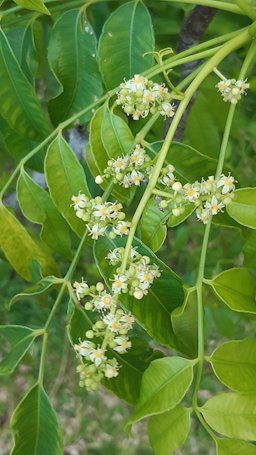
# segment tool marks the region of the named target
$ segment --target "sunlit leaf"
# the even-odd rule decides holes
[[[48,134],[48,126],[43,112],[35,93],[34,89],[30,84],[22,71],[3,31],[0,29],[0,74],[2,83],[0,91],[0,113],[6,120],[11,128],[15,129],[19,134],[27,139],[34,140],[32,139],[41,140]]]
[[[241,312],[256,313],[256,304],[255,300],[256,288],[256,280],[247,269],[243,268],[234,268],[225,271],[214,278],[210,283],[216,293],[226,305],[228,305],[231,309],[235,311]]]
[[[61,255],[68,257],[71,255],[69,229],[67,224],[58,211],[52,201],[49,195],[45,190],[35,183],[35,182],[23,169],[18,180],[17,189],[17,194],[20,207],[24,215],[28,219],[33,223],[37,223],[42,225],[41,238],[52,250],[57,252]]]
[[[82,166],[63,137],[59,134],[54,141],[50,145],[45,160],[45,170],[47,182],[49,189],[50,195],[55,205],[62,215],[67,221],[73,230],[81,238],[85,230],[85,224],[81,219],[77,218],[74,210],[72,206],[72,195],[78,196],[79,192],[86,194],[88,197],[90,194],[88,188],[84,171]]]
[[[80,9],[71,9],[70,11],[66,11],[54,24],[48,49],[48,57],[50,66],[54,74],[60,85],[59,93],[50,101],[49,106],[50,115],[52,120],[55,125],[90,105],[100,97],[102,93],[102,85],[97,62],[97,44],[95,35],[91,26],[81,13]],[[89,112],[81,117],[79,121],[84,122],[90,118],[93,113]]]
[[[143,375],[141,387],[140,398],[133,415],[129,420],[128,425],[129,426],[146,417],[159,414],[174,408],[182,399],[189,388],[193,378],[193,362],[184,358],[178,357],[168,357],[153,361]]]
[[[222,439],[216,438],[217,455],[256,455],[256,446],[247,442],[238,440],[239,439],[226,439],[224,438]]]
[[[256,188],[243,188],[235,190],[234,194],[235,194],[233,201],[227,207],[227,211],[230,216],[236,221],[242,225],[246,226],[253,229],[256,229]]]
[[[63,447],[61,429],[55,412],[42,386],[36,383],[31,389],[17,407],[14,412],[11,419],[11,426],[14,436],[14,446],[10,455],[26,455],[30,454],[37,455],[63,455]]]
[[[148,10],[142,2],[133,1],[124,4],[114,11],[107,20],[103,28],[99,44],[99,49],[100,69],[107,89],[111,89],[117,86],[122,82],[124,78],[128,79],[150,68],[153,64],[153,55],[144,55],[145,53],[154,51],[154,35],[150,16]]]
[[[44,278],[34,285],[28,288],[12,297],[10,301],[8,306],[10,307],[15,303],[18,301],[22,300],[26,300],[31,297],[38,295],[47,291],[48,289],[59,281],[56,277],[52,276],[47,276],[49,277]]]
[[[49,15],[50,13],[49,11],[44,4],[45,3],[41,0],[14,0],[16,4],[17,4],[27,9],[37,11],[41,13]]]
[[[33,330],[27,327],[20,326],[14,325],[0,326],[1,351],[4,345],[3,339],[8,342],[9,346],[8,345],[7,351],[1,352],[1,356],[0,367],[0,375],[4,375],[11,374],[14,370],[17,365],[21,360],[28,350],[32,344],[34,340],[37,335]]]
[[[151,445],[157,455],[169,455],[181,446],[187,439],[190,429],[190,410],[179,405],[178,406],[162,414],[150,417],[148,424],[148,432]]]
[[[199,408],[208,424],[216,431],[225,436],[252,441],[256,440],[256,395],[252,394],[242,395],[234,393],[222,393],[208,400],[203,407]]]
[[[214,371],[218,378],[227,386],[236,391],[243,393],[256,393],[256,340],[252,339],[243,339],[245,340],[233,341],[225,343],[218,347],[213,353],[209,359],[212,365]]]
[[[58,271],[57,266],[52,257],[39,244],[35,242],[24,227],[13,214],[0,203],[0,222],[1,226],[0,233],[0,245],[9,262],[16,271],[24,278],[30,282],[32,278],[30,267],[33,260],[37,261],[40,265],[43,276],[54,274],[58,275]]]

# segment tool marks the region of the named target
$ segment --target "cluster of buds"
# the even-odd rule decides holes
[[[114,182],[119,184],[125,188],[129,188],[133,185],[140,186],[141,182],[147,179],[152,169],[151,164],[151,160],[144,149],[138,143],[130,155],[121,156],[114,159],[108,161],[108,167],[104,171],[102,176],[98,175],[95,179],[95,183],[100,184],[104,181],[102,180],[112,177]]]
[[[171,205],[172,209],[172,214],[175,216],[179,216],[184,212],[185,208],[188,204],[195,204],[197,218],[205,224],[207,224],[212,215],[217,215],[227,205],[232,202],[234,196],[235,180],[229,173],[228,176],[222,174],[219,180],[215,180],[214,176],[209,176],[207,180],[202,179],[201,182],[197,181],[193,183],[188,183],[183,186],[180,182],[175,179],[174,172],[175,170],[172,164],[163,169],[159,178],[158,183],[164,186],[168,189],[169,196],[161,201],[159,205],[161,209],[164,209]]]
[[[120,89],[117,94],[117,104],[122,106],[123,110],[127,115],[131,115],[134,120],[147,117],[149,112],[153,114],[159,112],[164,118],[169,117],[173,117],[175,113],[173,105],[170,102],[171,96],[165,84],[157,84],[140,75],[136,74],[133,78],[121,84]]]
[[[229,102],[233,104],[237,104],[240,99],[241,99],[242,95],[246,95],[250,85],[251,84],[247,83],[247,78],[246,80],[224,79],[219,82],[216,86],[221,94],[225,102]]]
[[[135,248],[131,248],[130,255],[126,271],[123,274],[119,266],[117,267],[116,272],[112,281],[112,290],[114,294],[127,293],[135,298],[139,300],[148,294],[149,289],[153,283],[155,278],[159,278],[161,274],[159,268],[156,264],[150,264],[150,258],[144,255],[140,255]],[[123,261],[124,248],[116,248],[108,254],[106,258],[110,263],[111,265],[116,266]]]
[[[112,226],[112,230],[109,235],[113,238],[117,235],[121,236],[128,235],[129,231],[130,223],[124,220],[125,218],[125,214],[122,210],[122,204],[117,202],[104,202],[102,198],[98,196],[94,199],[90,199],[84,194],[79,193],[79,196],[72,196],[72,205],[76,213],[76,216],[84,221],[92,239],[97,240],[99,236],[103,236],[108,226]]]
[[[99,282],[94,286],[89,286],[82,278],[82,282],[75,282],[73,285],[78,300],[86,299],[84,306],[85,310],[90,311],[97,311],[99,318],[85,334],[86,339],[73,346],[81,362],[77,369],[80,375],[80,386],[85,387],[89,390],[96,390],[103,378],[113,378],[118,375],[120,367],[115,357],[109,358],[109,349],[115,351],[119,354],[125,354],[131,347],[131,342],[127,335],[133,326],[134,322],[134,318],[130,313],[124,312],[121,308],[117,308],[118,302],[117,296],[110,294],[105,288],[103,283]]]

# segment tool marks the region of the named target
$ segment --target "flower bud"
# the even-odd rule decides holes
[[[96,289],[99,293],[100,292],[104,290],[104,284],[102,282],[98,282],[96,285]]]
[[[99,185],[103,183],[103,179],[101,175],[97,175],[99,176],[96,176],[95,181],[95,183]]]
[[[142,290],[136,290],[133,294],[134,297],[139,300],[143,298],[144,295]]]
[[[172,188],[173,190],[179,192],[177,191],[181,191],[182,187],[182,184],[179,182],[175,182],[172,186]]]
[[[90,302],[86,302],[84,306],[85,310],[89,311],[93,309],[93,304]]]
[[[172,212],[173,216],[178,217],[180,214],[180,209],[179,208],[176,208],[172,209]]]
[[[93,330],[87,330],[85,334],[88,339],[93,339],[94,338],[94,334]]]
[[[166,200],[162,200],[159,205],[159,207],[163,209],[167,208],[168,204]]]

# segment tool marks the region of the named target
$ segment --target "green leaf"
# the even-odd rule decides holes
[[[124,78],[128,79],[152,67],[154,62],[152,55],[144,55],[145,53],[154,51],[154,36],[151,18],[147,9],[142,2],[132,1],[121,6],[113,12],[106,22],[103,28],[99,44],[99,49],[100,69],[107,89],[112,89],[121,83]]]
[[[121,355],[114,351],[110,350],[108,352],[109,357],[111,358],[115,357],[121,366],[119,374],[116,378],[105,379],[102,384],[120,398],[125,400],[129,403],[134,404],[138,401],[142,377],[143,373],[150,363],[153,358],[159,357],[159,352],[154,352],[152,349],[141,337],[136,336],[131,338],[132,342],[132,349],[127,354]],[[92,323],[87,315],[83,310],[74,309],[68,327],[70,339],[73,345],[80,340],[85,339],[85,332],[92,328]]]
[[[250,273],[247,269],[243,268],[234,268],[226,271],[216,276],[210,283],[216,293],[221,299],[225,304],[235,311],[241,312],[256,313],[256,304],[255,300],[256,288],[256,282],[254,277]]]
[[[210,399],[199,409],[206,421],[215,431],[228,437],[249,440],[256,440],[256,394],[242,395],[231,393],[222,393]]]
[[[177,142],[173,142],[170,147],[165,162],[167,164],[172,164],[175,168],[175,174],[181,181],[183,183],[189,182],[192,183],[197,180],[199,180],[203,177],[207,177],[210,175],[214,175],[217,165],[217,160],[209,157],[201,153],[194,148],[188,145],[181,143]],[[152,143],[151,146],[155,150],[154,157],[156,154],[161,148],[163,141],[157,141],[159,142]]]
[[[45,117],[35,93],[34,89],[30,84],[21,69],[8,42],[8,41],[2,30],[0,30],[0,76],[2,82],[0,92],[0,113],[6,120],[10,126],[22,136],[27,139],[34,140],[32,139],[41,140],[48,134],[48,126]]]
[[[11,419],[11,426],[14,436],[14,446],[11,452],[11,455],[59,455],[63,455],[63,447],[61,429],[55,412],[42,386],[36,383],[31,389],[17,407]]]
[[[12,325],[8,326],[0,326],[0,336],[4,338],[9,344],[7,351],[3,353],[1,357],[2,359],[0,363],[0,375],[7,375],[12,373],[32,344],[34,340],[37,335],[33,330],[27,327],[21,326]],[[1,351],[4,344],[1,339]]]
[[[147,255],[154,264],[158,265],[161,271],[161,277],[156,279],[150,288],[148,294],[139,301],[133,297],[126,294],[120,295],[120,300],[125,307],[132,312],[139,324],[158,342],[169,346],[176,347],[177,341],[173,331],[170,315],[173,310],[182,304],[184,295],[183,291],[182,282],[178,276],[152,253],[144,244],[135,238],[134,245],[142,255]],[[102,236],[95,242],[94,249],[95,259],[99,270],[109,286],[111,285],[111,280],[115,271],[112,265],[111,267],[106,259],[108,252],[117,247],[125,246],[126,239],[117,239],[114,241]]]
[[[89,141],[90,146],[86,151],[86,161],[91,172],[94,177],[102,174],[107,165],[108,160],[130,152],[134,142],[134,138],[128,126],[122,118],[110,112],[107,104],[96,111],[90,123],[90,137]],[[129,204],[135,192],[134,188],[126,189],[117,184],[113,186],[111,194],[116,198]],[[107,183],[105,181],[101,186],[104,190],[107,186]]]
[[[256,188],[243,188],[235,190],[234,194],[234,198],[232,202],[227,207],[227,211],[230,216],[236,221],[242,225],[246,226],[253,229],[256,229]]]
[[[174,332],[176,336],[178,345],[180,351],[184,353],[189,357],[194,358],[197,356],[198,342],[197,332],[198,332],[197,305],[197,301],[196,292],[188,292],[185,300],[182,306],[174,310],[171,315],[171,319]]]
[[[45,168],[46,178],[52,200],[58,209],[74,231],[81,238],[85,230],[85,224],[81,219],[77,218],[74,210],[72,206],[72,196],[76,195],[80,192],[90,196],[83,168],[70,147],[60,134],[59,134],[54,141],[50,144],[45,160]]]
[[[14,0],[16,4],[17,4],[25,8],[30,10],[37,11],[44,14],[50,15],[50,13],[49,11],[44,4],[42,0]]]
[[[0,223],[1,227],[0,232],[0,245],[5,255],[12,266],[24,279],[31,281],[32,277],[30,268],[32,261],[36,261],[40,264],[42,275],[45,276],[53,274],[58,276],[58,270],[55,262],[48,252],[43,249],[38,243],[36,243],[15,216],[0,203]]]
[[[244,266],[251,268],[256,268],[256,233],[254,229],[252,232],[251,230],[248,236],[247,236],[243,246],[244,262]]]
[[[215,373],[221,382],[235,391],[243,393],[256,393],[256,340],[250,339],[243,339],[245,340],[233,341],[225,343],[218,347],[213,353],[209,359]]]
[[[38,295],[47,291],[50,287],[59,282],[60,282],[59,279],[53,276],[49,276],[45,278],[44,278],[34,285],[15,295],[10,301],[8,305],[8,309],[9,308],[15,303],[18,301],[22,300],[26,300],[30,297],[33,297],[34,295]]]
[[[218,439],[217,437],[216,441],[217,455],[256,455],[256,446],[247,442],[244,441],[240,441],[236,439]]]
[[[60,85],[59,91],[56,97],[49,102],[49,112],[54,125],[58,125],[59,123],[85,108],[97,100],[102,95],[102,84],[97,62],[97,44],[95,35],[93,29],[79,9],[74,9],[64,13],[55,23],[52,30],[48,51],[48,58],[50,66],[54,74]],[[81,117],[79,121],[84,122],[92,116],[90,111]]]
[[[31,177],[22,169],[17,185],[17,195],[20,207],[25,217],[33,223],[37,223],[42,225],[41,236],[42,240],[53,250],[66,257],[70,257],[71,253],[69,229],[67,224],[54,205],[48,193],[35,183]]]
[[[148,431],[150,443],[153,449],[157,455],[169,455],[172,453],[182,445],[183,445],[187,438],[190,430],[190,410],[179,405],[171,410],[162,414],[150,417],[148,424]]]
[[[129,426],[146,417],[163,413],[172,409],[180,402],[191,385],[193,377],[193,362],[184,358],[178,357],[166,357],[166,358],[154,360],[150,365],[143,375],[141,387],[140,398],[133,414],[129,420],[128,425]]]
[[[145,244],[154,252],[158,251],[161,247],[166,237],[167,233],[167,229],[164,224],[167,220],[170,214],[170,210],[160,210],[160,209],[155,200],[155,198],[150,198],[146,205],[139,223],[140,235],[142,242]]]

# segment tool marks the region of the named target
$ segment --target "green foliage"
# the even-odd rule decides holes
[[[46,14],[50,14],[49,11],[44,4],[45,3],[41,0],[14,0],[18,5],[22,5],[21,6],[30,10],[38,11],[40,13]]]
[[[4,375],[11,374],[32,344],[36,336],[36,332],[31,329],[27,327],[19,326],[0,326],[0,334],[3,339],[9,343],[9,350],[5,353],[3,358],[0,363],[0,375]]]
[[[49,103],[49,110],[52,122],[56,125],[96,101],[102,95],[102,86],[97,63],[97,51],[95,34],[90,24],[81,14],[80,9],[74,9],[64,13],[55,23],[52,31],[48,51],[48,58],[51,69],[59,83],[60,87],[58,93]],[[80,122],[85,122],[92,115],[88,113],[80,118]]]
[[[15,410],[11,420],[11,426],[14,436],[14,446],[11,453],[13,455],[24,455],[30,453],[41,455],[47,453],[50,455],[61,455],[63,451],[62,437],[60,428],[57,417],[45,392],[43,387],[39,384],[35,384],[19,404]]]
[[[227,209],[229,215],[239,223],[252,229],[256,229],[256,188],[241,188],[243,189],[236,190],[234,199]]]
[[[65,257],[69,257],[71,252],[70,245],[70,239],[68,226],[54,205],[48,193],[35,183],[27,173],[23,170],[20,175],[17,186],[17,194],[20,207],[24,216],[31,222],[40,224],[42,225],[41,238],[52,250],[57,252]]]
[[[252,274],[245,268],[235,268],[226,271],[215,277],[210,283],[216,293],[226,305],[228,305],[231,309],[235,311],[244,312],[255,313],[256,309],[255,296],[256,289],[256,285],[255,280]]]
[[[232,454],[233,455],[255,455],[256,453],[256,446],[247,442],[236,440],[238,439],[226,439],[222,438],[224,439],[217,439],[216,443],[217,449],[217,454],[220,455],[230,455],[231,452]]]
[[[28,232],[15,216],[0,203],[0,222],[1,226],[0,235],[0,245],[8,260],[14,269],[25,279],[29,281],[32,281],[31,267],[33,261],[37,261],[40,265],[42,275],[44,276],[52,274],[58,274],[58,269],[55,262],[47,250],[32,238]]]
[[[86,180],[85,174],[83,168],[67,143],[60,134],[49,146],[45,160],[45,173],[50,194],[54,204],[69,224],[72,229],[78,236],[82,237],[85,228],[79,219],[74,216],[74,210],[72,206],[72,195],[77,196],[81,192],[90,195]]]
[[[233,393],[222,393],[208,400],[200,409],[206,421],[214,430],[223,435],[232,438],[244,439],[250,441],[256,440],[256,422],[255,409],[256,399],[255,394],[242,395]]]
[[[183,445],[187,438],[190,430],[190,410],[179,405],[178,406],[162,414],[150,417],[148,425],[148,431],[150,442],[155,452],[159,455],[168,455]]]
[[[193,377],[193,362],[180,357],[167,358],[154,360],[143,375],[141,387],[140,397],[134,413],[127,424],[131,425],[140,420],[146,417],[163,413],[172,409],[181,401],[191,384]]]
[[[129,79],[135,74],[139,74],[148,69],[153,65],[153,55],[143,55],[148,52],[151,53],[154,51],[154,35],[150,16],[148,10],[141,1],[131,1],[119,7],[109,18],[106,22],[103,29],[99,45],[99,53],[100,69],[107,89],[111,89],[117,86],[122,82],[124,78]]]

